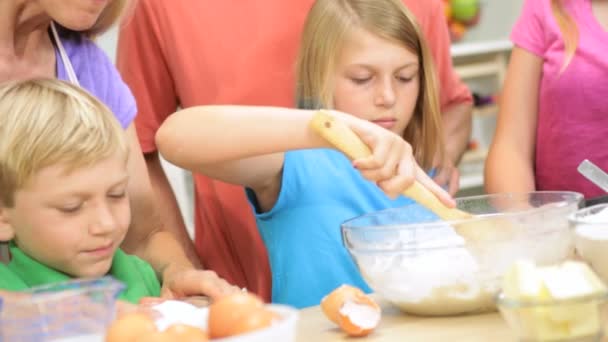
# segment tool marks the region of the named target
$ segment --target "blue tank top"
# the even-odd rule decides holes
[[[419,216],[421,210],[433,215],[418,205],[411,205],[414,201],[403,196],[393,200],[386,196],[375,184],[363,178],[342,153],[328,149],[316,149],[285,152],[285,158],[281,188],[276,204],[270,211],[262,213],[256,210],[257,225],[268,251],[272,275],[272,302],[286,304],[300,308],[319,304],[322,298],[341,284],[348,284],[356,286],[368,293],[370,290],[343,244],[340,226],[344,221],[366,213],[408,205]],[[255,208],[255,195],[248,189],[249,200]]]

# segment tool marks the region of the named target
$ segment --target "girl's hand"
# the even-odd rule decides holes
[[[353,130],[372,151],[371,156],[354,160],[353,164],[362,174],[365,178],[375,183],[391,198],[395,198],[412,185],[417,180],[434,194],[448,207],[454,207],[455,203],[451,196],[431,179],[416,163],[411,145],[400,136],[384,128],[370,122],[362,120],[354,120],[348,123]]]

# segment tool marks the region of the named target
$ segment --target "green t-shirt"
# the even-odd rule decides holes
[[[15,245],[10,243],[11,261],[7,265],[0,263],[0,289],[14,291],[23,291],[35,286],[44,285],[65,281],[72,278],[39,262],[28,256]],[[155,273],[149,264],[135,256],[128,255],[118,248],[114,256],[111,268],[108,274],[127,285],[125,289],[118,298],[135,304],[143,297],[151,296],[156,297],[160,295],[160,284]]]

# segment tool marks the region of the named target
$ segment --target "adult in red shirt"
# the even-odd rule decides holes
[[[186,250],[193,259],[197,253],[206,268],[216,271],[223,278],[269,299],[271,291],[270,271],[266,251],[256,226],[252,211],[241,187],[195,175],[195,252],[188,236],[174,196],[161,166],[154,140],[158,127],[176,108],[207,104],[232,104],[294,106],[295,62],[302,29],[307,13],[315,0],[290,0],[240,1],[237,6],[231,1],[182,0],[178,1],[147,0],[141,2],[120,30],[117,60],[118,67],[137,100],[139,111],[136,126],[151,178],[163,210],[162,214],[180,238]],[[441,91],[441,104],[446,134],[448,160],[437,161],[441,171],[437,183],[448,185],[452,194],[458,189],[458,173],[455,167],[466,147],[471,129],[471,94],[454,72],[449,51],[450,43],[441,0],[403,0],[417,18],[435,59]]]

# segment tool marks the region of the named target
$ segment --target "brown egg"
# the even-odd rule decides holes
[[[171,334],[165,332],[161,332],[157,331],[156,332],[148,333],[140,336],[134,341],[137,342],[171,342],[176,341],[174,336]]]
[[[156,325],[150,317],[141,313],[129,313],[115,320],[108,329],[106,337],[106,342],[134,342],[138,338],[143,335],[157,331]]]
[[[342,285],[327,296],[322,300],[321,305],[323,311],[330,320],[335,323],[345,332],[351,336],[365,336],[372,332],[380,322],[381,316],[381,310],[378,304],[370,297],[364,294],[360,289],[346,285]]]
[[[174,324],[165,329],[164,333],[171,335],[174,339],[174,341],[185,342],[207,342],[208,338],[207,333],[202,329],[187,325],[183,324]]]
[[[341,285],[341,286],[332,291],[332,292],[323,298],[320,305],[323,312],[329,319],[331,321],[336,324],[339,324],[339,311],[341,307],[347,298],[353,298],[358,295],[364,295],[364,292],[358,288],[348,285]]]
[[[267,309],[263,308],[260,308],[248,313],[246,316],[241,318],[230,330],[230,336],[238,335],[260,329],[268,327],[280,319],[279,315]]]
[[[212,303],[209,309],[209,316],[208,323],[209,335],[212,339],[226,337],[234,335],[234,330],[242,321],[246,319],[254,312],[263,309],[263,301],[255,295],[248,293],[236,293],[224,297]]]

